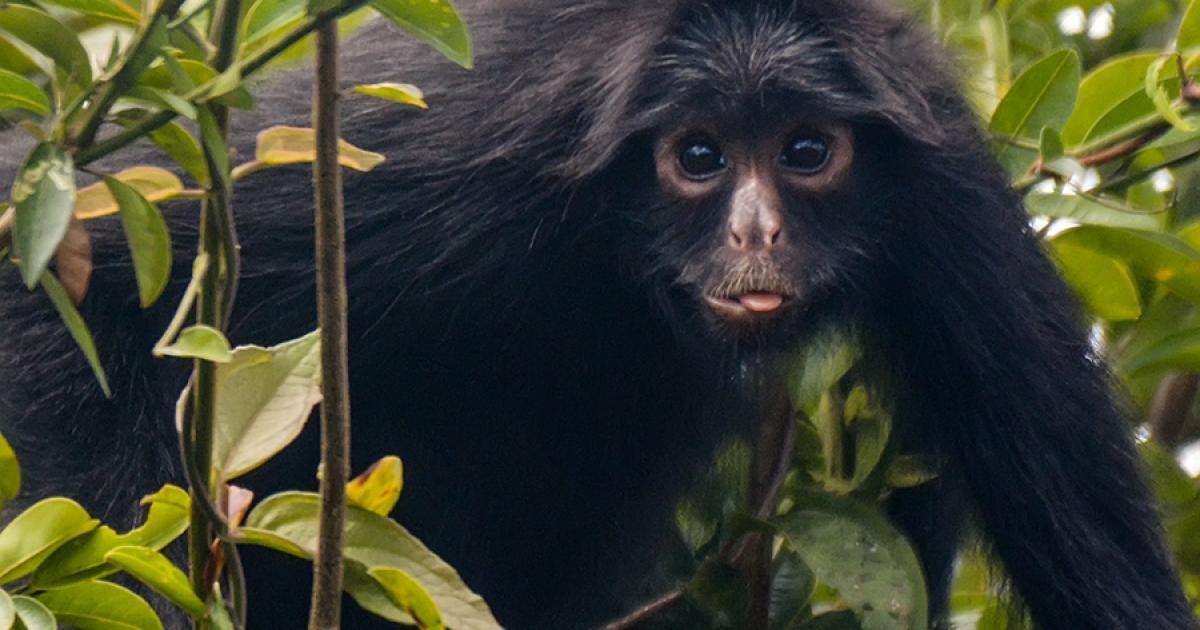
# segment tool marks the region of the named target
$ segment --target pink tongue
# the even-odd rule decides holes
[[[781,306],[783,299],[782,295],[771,293],[747,293],[738,297],[739,303],[748,310],[756,312],[768,312],[776,310]]]

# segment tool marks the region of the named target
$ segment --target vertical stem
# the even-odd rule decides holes
[[[200,226],[200,253],[222,264],[210,264],[203,275],[197,302],[197,323],[222,330],[226,329],[240,271],[236,231],[233,223],[229,174],[220,168],[227,160],[215,160],[215,152],[227,150],[223,140],[218,147],[204,142],[205,159],[211,182],[202,204]],[[212,566],[212,545],[216,526],[201,505],[209,497],[220,496],[213,486],[213,436],[217,396],[216,379],[216,364],[198,359],[195,369],[191,450],[182,456],[192,458],[196,469],[204,473],[205,493],[193,488],[192,495],[191,524],[189,531],[189,571],[193,589],[203,599],[207,599],[219,574],[219,567]],[[219,0],[209,38],[217,43],[212,64],[219,73],[229,67],[236,51],[237,18],[241,10],[241,0]],[[222,140],[228,137],[228,112],[224,106],[213,104],[205,106],[211,111]]]
[[[337,61],[337,25],[331,21],[317,29],[316,71],[313,110],[316,145],[314,180],[316,203],[316,245],[318,314],[321,332],[322,387],[321,422],[322,474],[320,485],[320,521],[317,553],[314,562],[314,582],[309,630],[331,630],[339,627],[343,570],[342,551],[346,506],[345,487],[349,474],[349,442],[350,420],[347,347],[347,295],[345,271],[345,235],[340,168],[338,164]]]
[[[794,419],[790,401],[782,387],[773,401],[765,408],[753,454],[750,473],[749,502],[757,519],[767,519],[774,515],[778,505],[783,478],[789,468],[794,442]],[[763,534],[752,534],[747,536],[740,565],[750,590],[750,602],[745,628],[767,628],[771,584],[772,536]]]

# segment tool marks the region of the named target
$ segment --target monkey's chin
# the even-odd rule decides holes
[[[780,315],[790,307],[793,301],[790,296],[774,293],[756,292],[728,298],[705,295],[705,301],[711,312],[726,323],[737,328],[758,329]]]

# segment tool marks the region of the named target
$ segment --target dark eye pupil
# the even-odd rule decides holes
[[[796,140],[784,150],[781,159],[784,166],[806,173],[815,173],[825,166],[829,158],[829,148],[825,141],[818,138],[805,137]]]
[[[694,143],[685,147],[680,154],[679,161],[680,165],[686,174],[693,177],[707,177],[715,174],[723,169],[726,164],[725,157],[717,147],[706,143]]]

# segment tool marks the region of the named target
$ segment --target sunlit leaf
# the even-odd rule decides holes
[[[170,199],[183,191],[183,183],[172,173],[155,166],[134,166],[111,176],[120,182],[132,188],[148,201],[157,202]],[[74,212],[77,218],[87,220],[117,213],[121,209],[105,182],[98,182],[78,190]]]
[[[215,69],[203,63],[189,59],[175,59],[171,62],[165,62],[148,68],[138,79],[139,85],[155,88],[166,91],[177,90],[176,81],[172,76],[172,65],[185,72],[189,85],[203,85],[217,78],[219,74]],[[253,106],[253,100],[249,92],[236,83],[228,89],[221,91],[214,89],[215,102],[239,109],[248,109]]]
[[[164,219],[160,211],[140,194],[136,189],[114,177],[105,176],[103,180],[120,207],[120,216],[132,257],[142,307],[146,308],[156,301],[166,287],[170,279],[172,256],[170,236]]]
[[[0,506],[18,496],[21,485],[21,476],[20,467],[15,452],[9,443],[4,437],[0,435]]]
[[[347,485],[347,499],[349,503],[386,517],[391,512],[399,498],[403,488],[403,466],[401,460],[394,456],[387,456],[372,464],[365,472],[351,480]]]
[[[190,516],[190,497],[186,491],[176,486],[166,485],[156,493],[143,498],[140,504],[149,506],[147,517],[142,525],[119,536],[112,528],[103,525],[85,535],[68,542],[52,554],[34,573],[32,583],[39,588],[57,588],[70,583],[103,577],[114,572],[114,568],[105,564],[104,557],[110,550],[122,546],[137,546],[160,550],[187,530]]]
[[[311,162],[315,160],[315,132],[310,128],[276,126],[260,132],[257,139],[256,160],[265,164],[276,165],[295,163]],[[339,163],[343,166],[362,171],[370,171],[384,161],[384,156],[358,148],[339,138]]]
[[[230,363],[233,359],[233,353],[230,344],[221,331],[208,326],[195,325],[181,331],[177,339],[171,345],[156,349],[156,355],[182,358],[201,359],[217,363]]]
[[[72,626],[80,630],[162,630],[162,623],[146,601],[126,588],[108,582],[98,581],[89,581],[75,584],[36,595],[36,599],[46,606],[62,624]]]
[[[412,105],[421,109],[428,109],[428,105],[424,100],[424,96],[421,90],[415,86],[409,84],[395,83],[375,83],[377,84],[358,85],[353,88],[355,92],[391,101]]]
[[[129,25],[138,25],[141,15],[138,9],[120,0],[48,0],[46,4],[49,4],[76,11],[89,15]]]
[[[467,29],[453,4],[448,0],[372,0],[371,6],[382,15],[418,39],[430,45],[454,62],[466,68],[471,68],[473,64],[473,56],[471,39]]]
[[[436,604],[422,585],[405,572],[397,568],[380,566],[369,569],[368,573],[383,589],[395,604],[408,613],[422,630],[442,630],[446,627]]]
[[[96,528],[98,524],[82,507],[73,501],[62,497],[44,499],[30,507],[13,519],[0,533],[0,584],[11,582],[31,573],[53,552],[67,542]]]
[[[1190,131],[1194,129],[1183,117],[1171,101],[1171,97],[1165,87],[1161,85],[1160,76],[1163,69],[1174,58],[1169,56],[1162,56],[1152,64],[1148,68],[1144,78],[1144,88],[1147,94],[1151,99],[1160,116],[1174,127],[1182,131]]]
[[[1066,281],[1078,294],[1090,312],[1099,317],[1111,321],[1135,320],[1142,315],[1141,301],[1136,284],[1127,265],[1119,261],[1079,246],[1056,242],[1053,246],[1056,261]]]
[[[13,236],[14,249],[21,259],[21,274],[27,287],[32,288],[37,285],[70,225],[76,194],[73,160],[67,153],[55,145],[44,143],[37,146],[18,173],[11,191],[11,197],[17,208]]]
[[[1167,233],[1091,225],[1071,229],[1057,236],[1053,241],[1058,245],[1076,245],[1127,263],[1141,276],[1163,284],[1182,297],[1191,301],[1200,303],[1200,254],[1179,237]]]
[[[105,561],[117,567],[152,589],[180,608],[197,617],[203,617],[206,611],[204,603],[192,590],[188,577],[160,552],[145,547],[133,546],[120,546],[109,551],[105,556]]]

